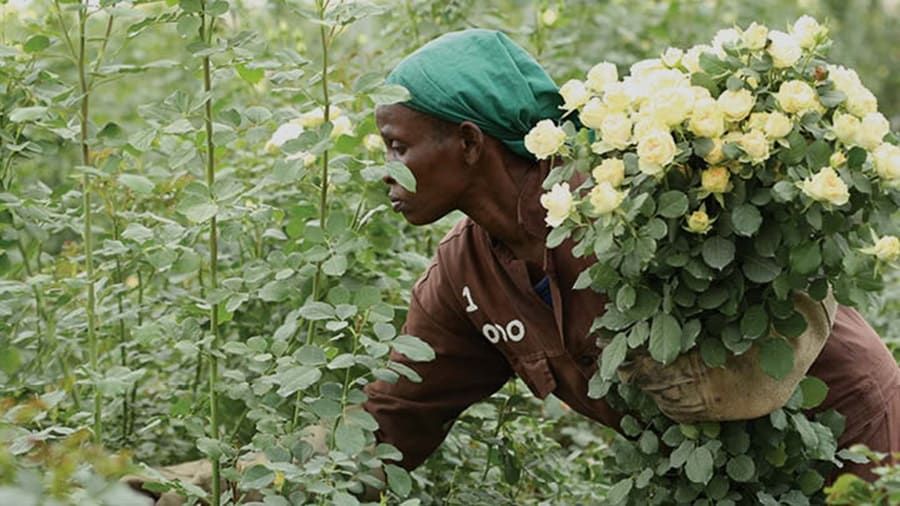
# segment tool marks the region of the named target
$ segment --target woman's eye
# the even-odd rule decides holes
[[[401,155],[405,154],[406,150],[406,146],[400,143],[396,142],[392,142],[390,146],[391,150],[393,150],[396,154]]]

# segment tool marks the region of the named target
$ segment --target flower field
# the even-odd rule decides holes
[[[147,494],[189,504],[361,505],[365,488],[381,490],[372,504],[650,504],[653,489],[658,504],[751,504],[729,496],[729,480],[712,478],[713,461],[697,449],[713,440],[744,449],[714,467],[754,491],[762,469],[782,468],[789,457],[777,448],[744,448],[742,428],[715,423],[656,425],[654,431],[623,423],[624,437],[573,412],[555,397],[537,400],[519,380],[463,412],[436,453],[414,472],[399,467],[399,449],[375,442],[376,420],[358,407],[371,380],[419,379],[415,370],[387,359],[392,349],[420,362],[435,357],[427,343],[401,332],[413,284],[424,271],[444,233],[461,217],[457,212],[428,227],[409,226],[391,207],[382,179],[386,174],[411,187],[408,171],[389,162],[374,120],[374,107],[405,100],[406,89],[383,82],[387,72],[404,56],[441,33],[472,27],[501,29],[535,56],[559,85],[566,104],[601,141],[570,125],[539,124],[524,144],[540,158],[591,152],[606,159],[594,167],[564,166],[550,174],[542,200],[553,242],[573,232],[587,250],[617,258],[618,276],[603,287],[598,267],[583,283],[616,291],[624,315],[641,297],[628,282],[646,273],[646,265],[620,260],[642,249],[600,246],[591,219],[621,235],[611,216],[624,216],[665,248],[656,221],[680,219],[678,233],[697,241],[697,269],[721,271],[736,255],[706,236],[726,219],[739,237],[757,235],[770,201],[754,200],[747,190],[772,183],[771,174],[743,175],[724,167],[726,158],[756,165],[774,156],[823,162],[773,190],[772,203],[785,204],[781,222],[815,213],[802,232],[841,231],[853,245],[852,264],[801,244],[782,268],[830,279],[851,268],[871,275],[840,278],[840,300],[858,306],[900,361],[900,277],[889,268],[900,252],[890,229],[898,215],[879,215],[857,228],[821,219],[837,206],[897,206],[877,185],[899,179],[896,133],[900,124],[900,5],[897,1],[672,1],[196,0],[134,1],[0,0],[0,504],[153,505]],[[677,140],[648,127],[639,143],[627,137],[640,119],[601,108],[598,93],[647,57],[717,77],[702,84],[715,92],[658,103],[654,119],[683,130]],[[893,504],[900,468],[885,468],[882,480],[870,485],[845,477],[823,492],[822,445],[773,478],[788,483],[776,492],[786,504]],[[769,79],[769,68],[728,64],[766,46],[771,67],[798,65],[826,44],[836,93],[815,95],[815,78]],[[654,182],[688,150],[723,163],[664,188]],[[623,332],[604,351],[594,392],[608,392],[631,338]],[[714,59],[674,49],[710,43],[734,26],[744,34],[739,51]],[[685,320],[646,323],[651,357],[668,364],[682,351],[653,328],[694,325]],[[698,346],[710,367],[751,343],[698,333]],[[834,421],[802,422],[818,385],[805,382],[809,398],[789,407],[798,440]],[[661,202],[658,219],[627,198],[623,185],[643,188]],[[644,470],[678,458],[687,478],[653,482]],[[750,116],[757,97],[744,84],[750,77],[774,90],[766,114]],[[787,374],[780,343],[773,343],[762,368],[772,376]],[[582,202],[567,182],[574,168],[593,177]],[[828,114],[830,133],[800,124],[807,113]],[[774,281],[767,263],[745,275],[761,284]],[[805,14],[819,19],[828,34],[793,24]],[[846,186],[839,176],[864,164],[867,175]],[[186,461],[196,465],[177,477],[159,470]],[[737,193],[743,213],[717,213]],[[791,150],[803,133],[815,147],[798,154]],[[126,474],[146,486],[144,497],[125,485]],[[801,287],[824,297],[825,281]],[[729,121],[749,125],[741,132],[725,133]],[[681,294],[693,303],[709,286]],[[795,33],[789,41],[763,28]],[[659,499],[666,486],[679,494]],[[724,74],[746,72],[735,82]]]

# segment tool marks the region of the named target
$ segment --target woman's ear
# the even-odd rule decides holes
[[[464,121],[458,125],[458,130],[463,151],[464,160],[468,166],[474,165],[481,156],[484,148],[485,137],[481,129],[475,124],[469,121]]]

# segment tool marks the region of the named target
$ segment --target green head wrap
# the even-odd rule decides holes
[[[559,107],[562,103],[558,87],[532,56],[501,32],[481,29],[471,29],[446,34],[428,43],[404,59],[387,77],[387,82],[401,85],[409,90],[411,97],[404,105],[424,113],[455,123],[470,121],[477,125],[487,134],[499,140],[515,153],[526,158],[535,158],[525,149],[523,138],[539,120],[550,118],[556,120],[563,112]]]

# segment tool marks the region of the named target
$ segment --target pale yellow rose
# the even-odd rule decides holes
[[[793,124],[789,117],[777,111],[772,113],[768,114],[763,129],[767,137],[771,139],[778,139],[786,136],[793,130]]]
[[[672,162],[677,154],[677,148],[672,136],[668,131],[658,130],[654,130],[638,140],[637,153],[639,160],[639,168],[643,173],[654,176],[660,175],[665,172],[665,167]]]
[[[333,127],[330,136],[332,138],[336,138],[340,136],[355,136],[350,119],[346,116],[340,116],[331,120],[332,126]]]
[[[845,164],[847,160],[846,155],[841,151],[836,151],[829,157],[829,165],[834,168],[838,168]]]
[[[745,81],[751,89],[755,90],[759,87],[759,82],[757,78],[751,75],[751,76],[746,76]]]
[[[721,194],[730,191],[733,187],[730,180],[730,173],[728,169],[722,166],[713,166],[701,173],[701,185],[702,189],[710,193],[714,193]]]
[[[743,31],[741,38],[744,45],[747,49],[754,50],[763,49],[767,42],[768,32],[768,28],[754,22]]]
[[[895,236],[885,236],[878,239],[872,247],[861,249],[862,252],[873,255],[880,261],[890,263],[900,258],[900,240]]]
[[[691,113],[693,107],[695,94],[692,88],[682,87],[664,90],[652,96],[642,110],[647,109],[648,114],[658,120],[658,121],[671,127],[681,124]]]
[[[699,60],[700,60],[700,55],[706,52],[712,52],[713,48],[707,45],[698,45],[688,49],[688,50],[682,58],[682,65],[691,73],[697,73],[702,71]]]
[[[878,104],[877,99],[874,94],[863,85],[858,85],[847,92],[847,98],[845,105],[848,111],[860,117],[877,112]]]
[[[363,139],[363,144],[367,150],[372,151],[383,151],[385,148],[384,143],[382,139],[379,135],[375,134],[367,134]]]
[[[641,60],[633,64],[630,68],[630,75],[634,77],[645,77],[655,73],[660,70],[665,70],[665,67],[660,59],[644,59],[646,60]]]
[[[732,46],[741,41],[741,34],[733,28],[719,30],[715,35],[712,44],[719,56],[725,56],[724,49],[725,46]]]
[[[817,201],[827,202],[838,206],[846,204],[849,200],[849,191],[847,186],[832,167],[823,167],[819,172],[811,177],[804,180],[799,185],[804,194]]]
[[[608,84],[618,82],[618,73],[617,68],[613,63],[607,62],[602,62],[595,65],[589,70],[587,75],[586,86],[590,89],[598,93],[604,92]]]
[[[298,123],[305,128],[314,128],[320,126],[325,120],[324,109],[320,107],[307,112],[301,115],[298,119]],[[329,107],[329,118],[332,122],[337,118],[342,116],[343,112],[340,108],[333,106]]]
[[[781,84],[778,91],[775,96],[778,103],[785,112],[793,114],[798,114],[807,112],[817,110],[821,107],[815,90],[805,82],[797,80],[791,80]]]
[[[880,113],[870,113],[863,117],[860,126],[857,137],[858,144],[869,151],[873,150],[882,144],[884,136],[890,132],[890,122]]]
[[[647,113],[633,116],[634,124],[633,135],[633,139],[637,140],[647,136],[654,132],[659,131],[670,132],[668,125],[667,125],[651,114]]]
[[[885,143],[877,147],[873,152],[873,165],[879,177],[886,181],[894,183],[900,183],[900,147],[892,144]]]
[[[303,163],[304,167],[311,167],[316,163],[317,157],[313,154],[307,151],[300,151],[284,158],[288,161],[301,160]]]
[[[750,112],[755,104],[755,100],[753,95],[748,89],[741,89],[736,91],[726,90],[718,97],[718,103],[727,121],[737,122],[745,118]]]
[[[608,107],[602,103],[600,99],[596,98],[591,98],[584,106],[580,112],[579,117],[583,125],[596,130],[600,128],[604,119],[608,113]]]
[[[624,198],[624,193],[617,190],[608,182],[601,182],[592,188],[589,194],[589,200],[595,213],[602,215],[607,214],[618,208]]]
[[[783,68],[792,66],[802,57],[802,48],[792,36],[786,33],[777,30],[773,30],[769,32],[770,43],[767,50],[773,61],[773,66],[777,68]]]
[[[552,8],[546,8],[541,14],[541,23],[545,26],[551,27],[551,26],[555,25],[558,20],[558,14],[556,10]]]
[[[857,144],[857,139],[861,124],[858,118],[851,114],[846,114],[836,111],[834,115],[831,129],[837,139],[846,145],[851,146]]]
[[[560,225],[568,218],[572,211],[574,206],[569,184],[564,182],[554,184],[550,191],[541,195],[540,200],[541,205],[547,211],[545,222],[552,227],[556,227]]]
[[[711,99],[712,97],[711,93],[707,88],[700,86],[691,86],[690,88],[693,93],[694,99],[693,101],[695,105],[697,101],[705,99]]]
[[[600,140],[615,149],[623,150],[631,144],[632,140],[632,122],[628,115],[624,113],[617,112],[608,114],[604,119],[601,125],[600,132]]]
[[[625,174],[625,166],[622,159],[614,158],[607,158],[602,161],[601,164],[594,167],[591,174],[594,179],[595,183],[599,184],[603,182],[609,183],[611,186],[616,187],[620,186],[624,180]]]
[[[810,49],[815,45],[818,39],[823,32],[823,28],[815,19],[808,15],[804,15],[795,22],[792,28],[792,35],[800,46],[805,49]]]
[[[738,140],[738,144],[752,163],[761,163],[768,159],[770,152],[770,147],[769,140],[761,130],[753,130],[742,135]]]
[[[745,128],[752,129],[763,129],[770,113],[764,112],[752,112],[749,117],[745,123]]]
[[[524,138],[524,143],[527,150],[541,160],[549,158],[552,155],[556,154],[565,143],[566,135],[562,128],[556,126],[552,120],[546,119],[538,122]]]
[[[280,125],[275,131],[265,145],[264,150],[271,152],[275,151],[288,141],[298,137],[303,133],[304,129],[297,119],[295,119],[287,123]]]
[[[567,81],[560,89],[559,93],[562,97],[564,102],[560,109],[571,111],[584,105],[591,97],[590,93],[583,82],[575,79]]]
[[[700,137],[719,137],[725,130],[725,120],[724,115],[717,101],[711,98],[706,98],[695,101],[688,126],[691,132]]]
[[[703,157],[706,162],[710,164],[717,164],[725,160],[725,156],[723,150],[724,143],[722,138],[716,137],[711,139],[713,143],[713,148]]]
[[[631,104],[631,95],[623,82],[613,82],[605,85],[602,101],[612,111],[624,111],[630,108]]]
[[[664,65],[671,68],[678,66],[685,52],[679,48],[669,47],[660,57]]]
[[[862,84],[858,75],[854,70],[846,68],[842,66],[828,65],[828,77],[835,83],[835,88],[849,96],[854,88]]]
[[[692,212],[687,218],[687,225],[685,228],[690,232],[698,234],[706,234],[711,230],[713,221],[703,209]]]

